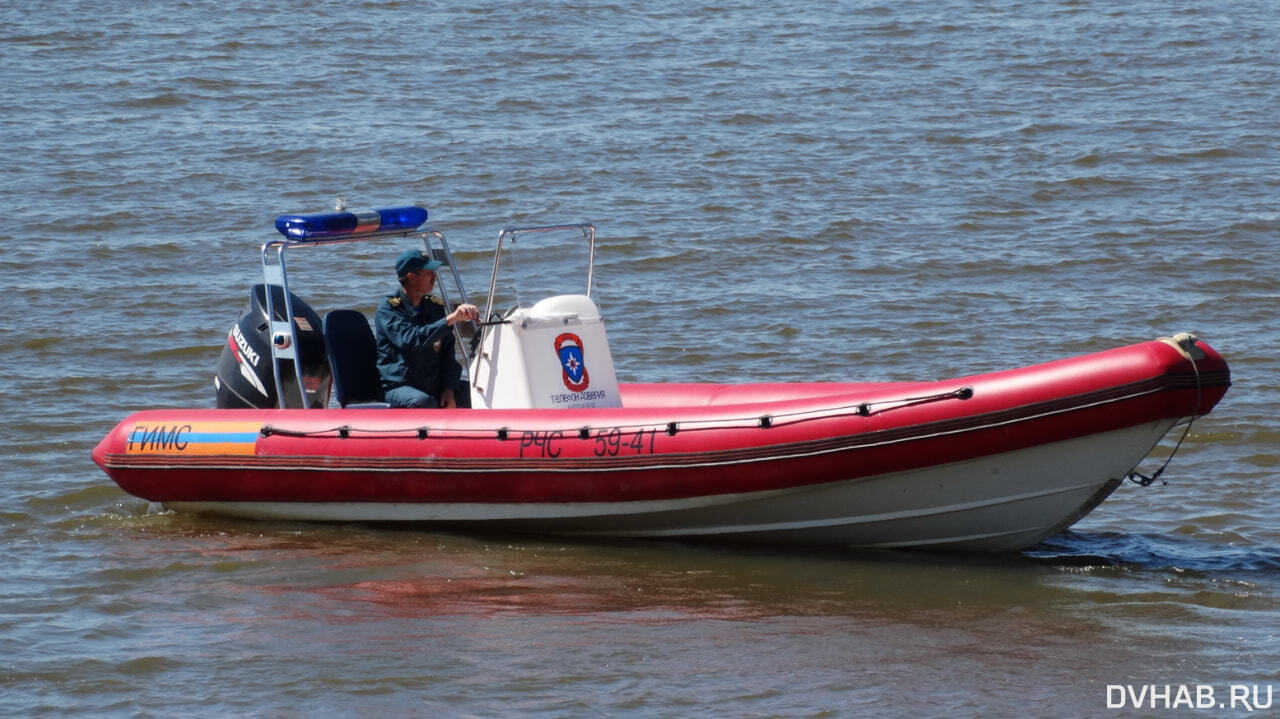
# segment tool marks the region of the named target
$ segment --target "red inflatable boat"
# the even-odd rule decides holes
[[[452,265],[443,236],[413,224],[290,238],[263,246],[266,285],[255,288],[248,319],[232,331],[219,369],[220,409],[146,410],[126,418],[95,448],[94,459],[125,491],[175,510],[269,519],[431,523],[450,528],[625,537],[711,538],[749,542],[1003,550],[1021,550],[1067,528],[1107,497],[1174,426],[1210,411],[1230,386],[1228,364],[1211,348],[1187,334],[1040,365],[938,382],[773,384],[617,384],[602,327],[588,294],[555,297],[492,319],[460,339],[471,384],[472,409],[391,410],[351,394],[354,372],[333,355],[332,345],[352,346],[351,339],[325,336],[329,328],[288,292],[283,269],[284,247],[413,234]],[[250,407],[235,380],[258,386],[271,405]],[[504,230],[495,259],[495,283],[504,243],[531,229]],[[267,347],[255,347],[246,331],[265,326]],[[254,355],[273,375],[248,379]],[[330,349],[327,362],[306,356],[317,343]],[[341,407],[328,407],[331,371]],[[594,230],[581,225],[583,234],[593,246]]]

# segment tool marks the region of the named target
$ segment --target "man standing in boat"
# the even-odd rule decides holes
[[[385,298],[377,309],[374,322],[378,353],[378,366],[386,401],[393,407],[412,408],[454,408],[461,398],[465,406],[469,404],[469,396],[459,398],[463,391],[460,366],[455,357],[452,324],[479,319],[479,310],[472,304],[461,304],[446,316],[442,300],[432,295],[440,262],[422,251],[411,249],[401,253],[395,265],[401,289]]]

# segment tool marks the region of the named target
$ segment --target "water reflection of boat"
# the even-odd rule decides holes
[[[218,369],[219,408],[141,411],[120,422],[93,451],[95,460],[125,491],[177,510],[269,519],[436,523],[453,528],[607,536],[692,538],[771,543],[1007,550],[1023,549],[1072,525],[1108,496],[1173,427],[1211,410],[1229,388],[1228,364],[1211,348],[1186,334],[1039,365],[949,380],[888,383],[618,384],[588,270],[585,294],[553,296],[499,315],[492,312],[502,258],[526,233],[580,232],[593,252],[595,231],[588,226],[504,230],[499,239],[485,322],[457,335],[471,384],[472,409],[389,410],[353,389],[371,383],[363,347],[368,322],[354,323],[356,336],[319,317],[289,291],[284,266],[285,249],[411,235],[452,268],[452,257],[441,232],[419,230],[427,212],[398,207],[342,227],[344,213],[283,217],[276,223],[286,237],[263,245],[264,284],[254,288],[249,311],[232,332]],[[445,303],[467,298],[454,271],[454,295],[445,292]],[[331,381],[341,407],[328,407]]]

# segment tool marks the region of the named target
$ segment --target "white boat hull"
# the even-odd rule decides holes
[[[170,502],[167,509],[263,519],[311,521],[419,522],[464,528],[612,537],[704,538],[755,543],[840,545],[866,547],[933,547],[964,550],[1017,551],[1064,530],[1106,498],[1175,424],[1169,420],[923,469],[779,490],[636,502],[512,503],[299,502]]]

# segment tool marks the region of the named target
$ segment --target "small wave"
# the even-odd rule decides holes
[[[724,125],[733,126],[771,125],[776,122],[776,118],[772,116],[749,112],[738,112],[723,118],[719,122]]]
[[[1254,236],[1264,233],[1275,233],[1280,231],[1280,217],[1263,217],[1263,218],[1247,220],[1234,223],[1230,225],[1229,230],[1235,235],[1246,237]]]
[[[110,104],[120,107],[148,109],[178,107],[188,104],[188,99],[172,92],[163,92],[158,94],[145,97],[132,97],[122,99]]]
[[[1068,124],[1051,122],[1030,122],[1023,125],[1017,129],[1018,134],[1026,136],[1033,136],[1041,134],[1053,134],[1078,130],[1076,126]]]
[[[511,98],[500,101],[500,109],[505,112],[540,112],[547,109],[548,105],[541,100],[532,98]]]
[[[1229,159],[1240,157],[1239,153],[1226,148],[1209,148],[1207,149],[1169,154],[1163,154],[1152,156],[1149,161],[1156,164],[1178,164],[1206,160]]]
[[[1065,180],[1063,184],[1073,187],[1080,187],[1084,188],[1093,187],[1132,187],[1136,185],[1133,181],[1124,179],[1117,179],[1100,176],[1084,176],[1080,177],[1076,177]]]
[[[1086,167],[1097,167],[1102,161],[1102,157],[1098,152],[1094,151],[1085,154],[1071,160],[1070,163],[1077,166]]]

